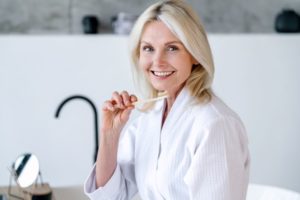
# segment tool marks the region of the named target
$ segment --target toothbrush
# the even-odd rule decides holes
[[[135,105],[147,103],[156,101],[167,98],[168,96],[167,92],[163,92],[159,94],[158,97],[149,99],[142,99],[137,101],[131,104]]]

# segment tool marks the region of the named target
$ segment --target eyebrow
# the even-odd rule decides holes
[[[178,41],[168,41],[170,42],[166,42],[165,45],[176,44],[176,43],[182,45],[183,45],[182,42]],[[146,41],[141,41],[141,43],[145,43],[146,44],[151,45],[151,43]]]

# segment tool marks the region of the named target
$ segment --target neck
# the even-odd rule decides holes
[[[180,89],[175,92],[172,93],[168,91],[168,96],[166,100],[166,103],[165,108],[163,114],[162,125],[164,124],[165,120],[167,117],[178,95],[182,89],[183,87],[180,88]]]
[[[180,88],[177,89],[173,91],[167,91],[168,95],[168,98],[166,100],[166,110],[164,110],[168,112],[170,111],[172,106],[176,99],[178,95],[181,91],[183,89],[184,85],[181,85]]]

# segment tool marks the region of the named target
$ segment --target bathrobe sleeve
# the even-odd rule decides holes
[[[247,146],[247,138],[243,124],[237,119],[233,117],[221,117],[211,121],[202,127],[195,125],[192,130],[199,137],[194,140],[192,162],[184,178],[184,180],[189,190],[189,195],[191,200],[199,199],[212,200],[245,200],[248,183],[249,157]]]
[[[138,120],[135,120],[122,134],[119,142],[118,155],[118,159],[117,166],[112,176],[108,182],[102,187],[96,188],[95,177],[95,165],[90,174],[84,184],[84,191],[87,196],[92,200],[120,200],[131,199],[137,192],[135,177],[134,162],[135,136]]]

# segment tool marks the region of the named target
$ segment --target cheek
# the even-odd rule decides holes
[[[149,69],[150,65],[151,64],[149,60],[144,58],[140,58],[139,61],[139,66],[142,71],[147,71]]]
[[[184,71],[184,73],[190,73],[192,68],[192,62],[191,64],[190,60],[186,59],[180,59],[182,60],[177,60],[176,66],[177,65],[179,69],[180,67],[180,71]]]

